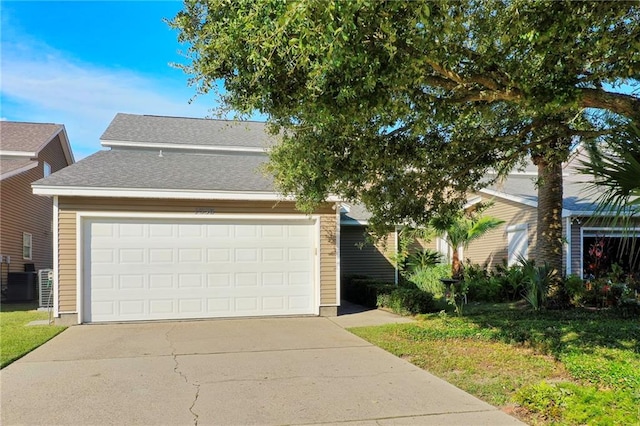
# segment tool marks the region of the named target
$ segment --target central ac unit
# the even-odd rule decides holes
[[[53,269],[43,269],[38,271],[39,304],[39,308],[49,308],[53,307]]]

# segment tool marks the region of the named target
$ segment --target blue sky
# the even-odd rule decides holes
[[[187,49],[177,42],[177,34],[163,22],[163,18],[172,18],[182,7],[181,1],[1,1],[1,94],[0,118],[4,120],[59,123],[65,125],[76,159],[84,158],[100,149],[99,138],[117,112],[196,117],[212,116],[216,104],[213,96],[198,97],[193,103],[189,103],[196,90],[188,85],[188,75],[170,66],[172,62],[188,62],[178,51]]]

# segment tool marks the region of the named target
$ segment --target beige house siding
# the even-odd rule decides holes
[[[52,173],[67,166],[59,137],[57,136],[39,153],[37,166],[31,169],[0,181],[0,254],[11,257],[10,272],[24,272],[24,265],[33,263],[36,270],[53,267],[53,231],[52,227],[53,213],[53,203],[50,197],[37,196],[32,193],[31,183],[43,177],[45,160],[51,167]],[[28,233],[32,235],[32,259],[23,259],[23,233]],[[2,284],[7,283],[7,266],[3,264],[2,273]]]
[[[77,312],[76,299],[76,256],[76,213],[81,212],[107,212],[180,213],[193,213],[199,208],[212,208],[216,213],[259,214],[299,214],[293,202],[180,200],[134,199],[88,198],[74,197],[59,197],[59,212],[59,313]],[[313,213],[320,216],[320,305],[336,305],[336,222],[334,205],[327,203]]]
[[[374,244],[366,241],[366,228],[363,226],[342,226],[340,233],[341,277],[346,277],[356,275],[362,275],[393,283],[395,280],[395,265],[393,258],[396,252],[396,242],[395,233],[389,233],[385,239]]]
[[[331,211],[330,214],[322,214],[320,223],[320,305],[335,305],[340,304],[337,295],[337,226],[335,211]]]
[[[486,216],[491,216],[506,221],[496,229],[490,231],[481,238],[471,243],[468,249],[464,251],[464,259],[470,259],[472,263],[483,265],[486,263],[490,268],[500,264],[508,258],[508,250],[507,227],[517,225],[528,224],[528,255],[529,259],[535,259],[537,212],[536,208],[520,203],[498,197],[492,197],[482,193],[478,193],[482,198],[482,203],[493,202],[493,205],[482,214]]]

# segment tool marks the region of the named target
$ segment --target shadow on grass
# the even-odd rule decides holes
[[[599,347],[629,350],[640,354],[640,327],[638,318],[625,318],[618,312],[614,310],[591,311],[582,309],[536,312],[511,305],[488,305],[468,309],[465,318],[483,328],[489,328],[495,331],[495,338],[510,343],[519,343],[531,346],[557,357],[561,354],[573,350],[577,350],[588,353]]]
[[[38,310],[38,302],[2,302],[0,305],[0,312],[10,312],[27,311]]]

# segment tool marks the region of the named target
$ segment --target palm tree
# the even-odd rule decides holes
[[[488,216],[480,216],[482,210],[486,209],[490,205],[484,205],[472,212],[462,211],[453,216],[443,217],[436,217],[431,220],[430,225],[436,236],[443,238],[446,242],[452,251],[452,278],[457,279],[462,278],[462,264],[459,255],[459,248],[467,249],[470,243],[478,239],[484,235],[489,231],[504,223],[503,220]]]
[[[619,218],[626,227],[630,224],[629,220],[634,213],[638,213],[640,206],[640,129],[632,123],[628,123],[622,131],[608,136],[602,143],[595,142],[586,146],[589,160],[581,162],[583,166],[578,170],[583,174],[588,175],[593,178],[591,189],[599,194],[597,199],[599,212],[609,214],[614,226]]]

